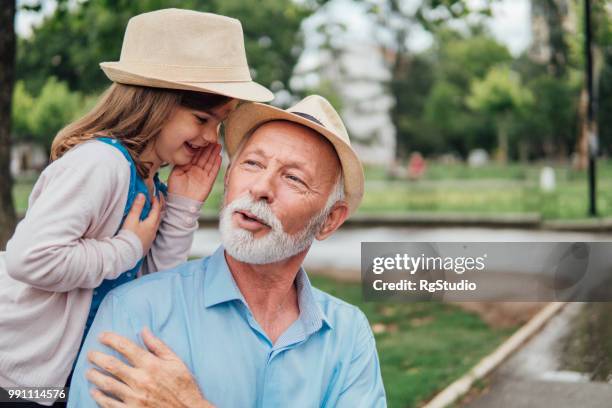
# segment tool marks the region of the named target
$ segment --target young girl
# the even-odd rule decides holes
[[[210,192],[221,163],[220,147],[217,143],[219,125],[240,100],[266,101],[271,99],[271,92],[251,81],[246,60],[240,22],[231,18],[185,10],[169,9],[139,15],[130,20],[125,34],[120,61],[101,64],[107,76],[114,82],[91,112],[59,132],[52,145],[52,163],[43,171],[30,196],[28,210],[8,244],[3,267],[0,261],[0,387],[24,387],[65,386],[82,340],[104,295],[113,288],[142,275],[173,267],[187,259],[201,206]],[[173,165],[166,187],[158,178],[157,171],[164,163]]]

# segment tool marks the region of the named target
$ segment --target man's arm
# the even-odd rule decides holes
[[[212,407],[203,397],[195,380],[189,370],[176,354],[146,328],[142,333],[142,342],[139,337],[137,328],[144,326],[143,322],[136,322],[128,314],[118,298],[111,292],[102,303],[86,339],[77,361],[71,384],[68,407],[88,407],[119,408],[131,406],[164,407],[198,407],[207,408]]]
[[[106,296],[101,304],[79,354],[70,385],[70,390],[68,403],[68,407],[98,407],[90,392],[94,387],[86,380],[86,372],[94,367],[87,359],[88,353],[95,351],[104,353],[115,358],[122,359],[119,353],[112,349],[101,344],[98,337],[104,332],[113,332],[118,334],[139,344],[138,331],[133,328],[129,315],[122,308],[117,297],[111,293]]]
[[[374,337],[366,317],[360,312],[361,319],[360,320],[356,346],[348,370],[349,370],[335,405],[334,406],[340,408],[357,407],[372,408],[387,407],[386,399],[375,342]]]

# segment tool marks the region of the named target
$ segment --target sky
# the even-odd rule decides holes
[[[513,55],[519,55],[530,45],[531,41],[530,14],[530,0],[505,0],[500,3],[494,4],[493,9],[493,19],[489,21],[488,25],[496,39],[507,46]]]
[[[52,13],[55,8],[55,1],[42,0],[42,12],[33,12],[20,10],[22,5],[29,5],[35,2],[28,0],[17,0],[17,5],[18,9],[15,22],[16,30],[17,34],[22,37],[27,36],[31,33],[32,26],[34,26],[40,23],[46,14]]]

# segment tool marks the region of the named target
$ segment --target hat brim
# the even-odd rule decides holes
[[[348,203],[350,215],[356,210],[363,198],[365,179],[361,162],[352,147],[341,138],[327,128],[301,116],[286,111],[269,105],[254,103],[248,103],[241,106],[231,113],[225,125],[225,145],[228,155],[232,158],[236,152],[242,140],[256,128],[268,122],[278,120],[285,120],[299,124],[314,130],[327,139],[335,149],[341,164],[344,180],[345,199]]]
[[[104,62],[99,65],[106,75],[111,81],[123,84],[154,87],[159,88],[185,90],[218,94],[242,100],[256,102],[266,102],[270,101],[274,98],[274,94],[262,85],[252,81],[205,82],[193,82],[171,81],[166,80],[152,76],[144,72],[136,72],[132,67],[128,70],[123,67],[120,62]]]

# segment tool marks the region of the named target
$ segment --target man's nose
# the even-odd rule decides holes
[[[274,201],[274,185],[273,174],[267,171],[263,171],[258,173],[257,178],[251,183],[249,188],[249,192],[251,196],[254,201],[263,200],[270,204]]]

